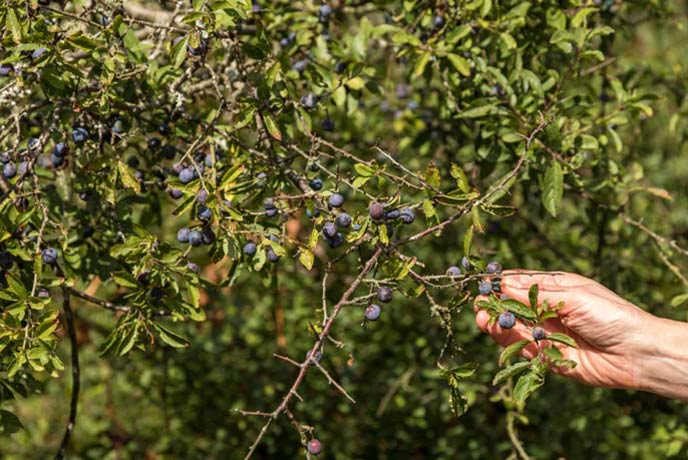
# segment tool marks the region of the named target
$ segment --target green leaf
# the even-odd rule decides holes
[[[361,163],[355,163],[354,168],[359,175],[363,177],[370,177],[374,175],[375,174],[375,170],[369,166]]]
[[[497,385],[510,378],[524,371],[530,367],[530,362],[526,361],[522,361],[514,364],[498,372],[493,379],[492,385]]]
[[[499,364],[501,365],[512,358],[520,353],[531,341],[527,339],[522,339],[504,348],[500,354],[499,359]]]
[[[538,304],[539,287],[537,284],[533,284],[529,289],[528,295],[531,308],[534,310],[537,308]]]
[[[577,345],[574,339],[565,334],[561,333],[553,333],[547,335],[547,339],[553,341],[561,343],[569,346],[577,349]]]
[[[495,105],[491,104],[476,107],[461,111],[457,116],[459,118],[479,118],[489,114],[495,109]]]
[[[521,302],[514,299],[505,299],[500,301],[501,305],[507,310],[515,314],[520,317],[525,319],[529,321],[535,321],[537,317],[536,313],[532,309]]]
[[[268,114],[263,114],[263,118],[265,122],[266,128],[272,137],[278,140],[282,140],[282,135],[280,131],[273,118]]]
[[[470,190],[469,184],[466,176],[463,170],[460,166],[455,163],[451,163],[451,175],[456,181],[458,188],[465,193],[468,193]]]
[[[544,381],[541,375],[534,372],[532,372],[521,376],[518,380],[514,388],[513,393],[514,398],[521,406],[533,392],[543,385]]]
[[[24,428],[17,416],[13,413],[5,410],[0,410],[0,434],[4,434],[6,435],[13,434],[19,431]]]
[[[157,331],[161,341],[170,346],[176,348],[184,348],[189,346],[189,343],[186,339],[167,328],[158,323],[152,323]]]
[[[545,208],[553,217],[557,217],[557,211],[563,195],[563,174],[561,166],[557,161],[554,160],[546,172],[544,179],[542,198],[542,201]]]
[[[313,266],[314,260],[314,256],[312,252],[313,251],[307,250],[309,249],[302,248],[300,253],[299,256],[299,260],[302,265],[308,270],[311,270]]]
[[[571,25],[574,27],[580,27],[585,24],[587,16],[595,12],[598,8],[590,7],[585,7],[578,10],[574,16],[571,21]]]
[[[499,35],[504,44],[506,45],[507,49],[514,49],[517,47],[517,43],[513,37],[508,33],[505,32]]]
[[[688,302],[688,293],[686,293],[674,297],[671,301],[670,303],[671,307],[677,307],[683,304],[684,303]]]
[[[132,189],[137,192],[137,193],[141,191],[141,186],[138,180],[137,180],[129,166],[120,160],[117,164],[120,173],[120,177],[124,186],[124,187]]]
[[[466,77],[470,76],[471,72],[469,63],[466,59],[456,54],[450,53],[446,56],[449,61],[460,74]]]
[[[7,29],[11,32],[14,42],[17,44],[21,43],[22,39],[22,28],[20,23],[17,17],[16,11],[12,8],[8,8],[6,14],[6,19],[5,21]]]
[[[426,168],[424,176],[427,183],[435,188],[439,188],[440,184],[440,173],[438,168],[434,161],[430,161],[430,162]]]
[[[424,52],[416,62],[415,68],[414,70],[414,74],[416,77],[420,77],[423,73],[431,56],[431,52]]]

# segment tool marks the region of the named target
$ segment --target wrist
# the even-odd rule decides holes
[[[634,353],[633,365],[636,371],[634,389],[650,392],[673,398],[688,400],[688,324],[686,323],[648,315],[648,319],[642,323],[638,345]]]

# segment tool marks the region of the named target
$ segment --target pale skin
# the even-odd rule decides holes
[[[512,298],[528,304],[528,290],[534,283],[539,285],[539,301],[547,299],[551,306],[563,302],[557,317],[546,321],[543,326],[548,333],[563,332],[575,339],[577,348],[556,344],[566,358],[578,363],[574,368],[555,368],[554,372],[592,386],[640,390],[678,399],[688,400],[688,324],[654,316],[629,302],[595,281],[576,274],[561,272],[536,272],[510,269],[502,274],[502,292]],[[489,314],[476,306],[476,323],[481,330],[490,334],[500,345],[505,346],[524,338],[532,339],[531,331],[519,321],[512,329],[504,330],[496,323],[489,325]],[[534,343],[523,349],[522,355],[530,359],[538,352]],[[542,345],[550,345],[546,340]]]

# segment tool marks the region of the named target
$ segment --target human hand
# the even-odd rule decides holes
[[[510,270],[502,273],[501,291],[509,297],[527,304],[529,288],[534,284],[539,285],[539,302],[547,299],[551,306],[563,302],[563,306],[557,310],[558,317],[546,320],[542,325],[548,334],[556,332],[567,334],[577,342],[577,348],[555,343],[566,358],[577,362],[576,367],[553,367],[552,371],[590,385],[612,388],[641,389],[671,396],[684,398],[688,396],[688,380],[685,372],[672,368],[687,357],[679,354],[677,349],[685,349],[688,328],[685,324],[657,318],[620,297],[597,282],[579,275],[561,272],[532,272],[520,270]],[[496,322],[489,326],[489,314],[477,306],[477,302],[485,299],[480,297],[476,299],[476,322],[480,329],[490,334],[500,345],[505,346],[522,339],[532,339],[532,332],[520,321],[511,329],[502,329]],[[537,344],[531,343],[521,353],[530,359],[537,354]],[[659,337],[663,338],[660,345]]]

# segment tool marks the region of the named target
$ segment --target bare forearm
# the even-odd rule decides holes
[[[688,400],[688,323],[659,318],[653,318],[647,325],[644,336],[643,344],[640,348],[636,363],[639,372],[638,389],[673,398]]]

